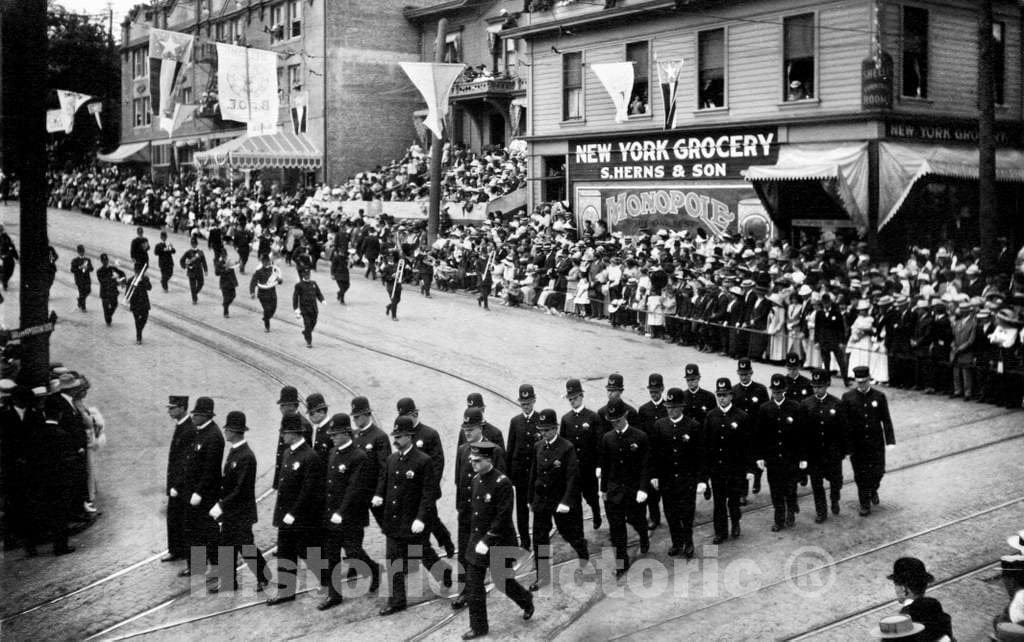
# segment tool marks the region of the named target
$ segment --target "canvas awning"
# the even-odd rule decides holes
[[[979,174],[979,150],[975,147],[954,148],[923,144],[883,142],[879,144],[879,210],[880,214],[879,229],[885,226],[898,212],[918,181],[929,175],[958,179],[978,180]],[[1016,150],[996,150],[996,181],[1024,183],[1024,152]]]
[[[868,189],[868,164],[867,143],[850,143],[846,144],[793,144],[780,146],[778,161],[775,165],[752,166],[742,173],[745,179],[753,183],[771,181],[814,181],[831,182],[851,220],[859,227],[867,227]]]
[[[113,151],[107,154],[96,154],[99,161],[111,163],[123,163],[132,162],[149,163],[151,159],[149,145],[149,141],[140,141],[142,142],[126,143],[121,145]]]
[[[238,168],[265,168],[272,167],[314,169],[322,165],[322,153],[308,137],[281,130],[277,134],[262,136],[250,136],[246,134],[226,142],[212,149],[194,154],[194,163],[198,166],[217,165]]]

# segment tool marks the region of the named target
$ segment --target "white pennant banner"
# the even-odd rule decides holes
[[[217,43],[218,71],[218,94],[222,119],[248,123],[247,134],[255,136],[277,134],[279,102],[277,79],[277,56],[276,52]]]
[[[628,120],[628,104],[634,81],[634,71],[632,62],[621,62],[617,63],[596,63],[589,65],[609,94],[616,108],[615,121],[620,123]]]
[[[57,90],[61,111],[63,115],[64,121],[65,132],[70,134],[73,129],[75,115],[79,108],[86,102],[93,97],[89,95],[65,90]]]
[[[400,66],[420,92],[427,106],[428,113],[424,119],[424,125],[433,132],[440,141],[443,136],[443,122],[449,108],[448,99],[452,87],[455,81],[465,68],[465,64],[400,62]]]
[[[46,131],[49,133],[64,132],[66,129],[65,119],[63,110],[58,109],[47,110],[46,117]]]
[[[102,129],[102,124],[101,115],[103,107],[103,102],[96,102],[94,103],[90,103],[87,107],[88,112],[93,115],[96,121],[99,128]]]

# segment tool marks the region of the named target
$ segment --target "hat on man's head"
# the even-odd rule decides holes
[[[925,565],[920,559],[912,557],[901,557],[894,562],[893,571],[887,578],[898,584],[906,584],[907,582],[922,581],[926,584],[933,582],[935,578],[931,574],[926,571]]]
[[[406,415],[402,415],[396,418],[391,434],[392,436],[407,435],[412,435],[416,433],[416,429],[412,418]]]
[[[607,419],[611,421],[623,418],[628,414],[629,410],[625,403],[621,399],[617,399],[610,402],[605,407]]]
[[[246,423],[246,415],[241,411],[231,411],[227,414],[224,429],[225,431],[244,432],[248,430],[248,427]]]
[[[683,390],[679,388],[670,388],[666,393],[665,398],[665,402],[666,407],[683,407],[685,404],[683,397]]]
[[[298,392],[296,388],[292,386],[285,386],[281,389],[277,405],[294,404],[298,405],[299,401]]]
[[[914,622],[909,615],[893,615],[882,618],[878,625],[870,631],[871,637],[882,639],[895,639],[912,637],[924,630],[925,626],[922,624]]]
[[[469,407],[464,412],[462,426],[464,428],[475,426],[482,426],[484,422],[483,411],[477,407]]]
[[[699,366],[696,364],[686,364],[684,371],[684,379],[698,378],[701,376]]]
[[[331,418],[327,426],[326,431],[328,435],[345,433],[352,434],[352,430],[350,416],[344,413],[336,413]]]
[[[313,393],[307,396],[306,401],[307,412],[314,412],[320,410],[327,410],[328,407],[322,394],[318,393]]]
[[[467,395],[467,407],[472,408],[484,408],[485,406],[483,399],[482,394],[478,392],[472,392]]]
[[[537,422],[538,428],[543,429],[558,428],[558,418],[555,410],[549,408],[541,410],[538,414],[538,418]]]
[[[789,352],[786,356],[785,365],[790,368],[799,368],[801,364],[801,360],[799,355],[794,352]]]
[[[396,405],[397,413],[402,416],[410,414],[418,410],[413,399],[408,397],[400,398]]]
[[[195,405],[191,412],[194,414],[201,414],[211,416],[211,417],[215,415],[214,410],[214,400],[209,397],[199,397],[196,401]]]
[[[616,390],[620,391],[624,390],[624,380],[622,375],[618,373],[609,374],[606,386],[606,390]]]
[[[716,394],[728,393],[732,393],[732,384],[730,379],[726,377],[721,377],[716,380]]]
[[[664,390],[664,383],[662,375],[658,373],[651,373],[649,376],[647,388],[650,391]]]
[[[304,433],[304,427],[301,417],[296,414],[291,415],[282,416],[279,432],[282,433]]]
[[[740,374],[752,373],[753,371],[751,361],[749,358],[740,358],[737,363],[737,372]]]
[[[882,306],[890,305],[895,301],[891,295],[883,295],[877,300],[877,305]]]
[[[167,408],[176,407],[187,408],[189,403],[189,396],[174,395],[170,395],[168,399]]]
[[[470,454],[490,459],[494,459],[493,458],[498,445],[488,441],[481,441],[475,443],[470,446]]]
[[[59,375],[60,389],[62,391],[73,390],[79,388],[84,382],[75,374],[71,372],[67,372]]]
[[[565,397],[569,398],[583,393],[582,385],[579,379],[568,379],[565,385],[566,389]]]
[[[785,377],[780,374],[772,374],[770,381],[770,389],[773,391],[783,391],[787,389],[787,385],[785,381]]]
[[[861,380],[865,380],[870,379],[870,372],[868,366],[856,366],[853,370],[853,375],[854,379]]]
[[[811,373],[811,380],[812,386],[827,386],[830,382],[830,373],[822,368],[814,368]]]
[[[350,405],[351,411],[351,416],[355,417],[361,415],[370,414],[372,411],[367,397],[363,396],[358,396],[353,398]]]
[[[518,401],[521,403],[536,400],[536,395],[532,384],[520,384],[518,392]]]

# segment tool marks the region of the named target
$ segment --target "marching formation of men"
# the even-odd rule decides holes
[[[649,401],[636,410],[623,401],[624,378],[615,372],[607,378],[608,402],[596,412],[586,408],[581,381],[570,378],[565,387],[570,408],[561,417],[551,408],[537,410],[534,386],[521,384],[517,398],[521,411],[509,420],[507,447],[501,430],[485,421],[482,394],[470,393],[456,444],[454,487],[458,537],[453,540],[438,511],[445,461],[441,435],[422,421],[414,399],[399,399],[390,439],[376,423],[367,397],[352,398],[349,413],[330,413],[324,396],[314,392],[301,401],[295,387],[284,386],[278,400],[281,416],[274,484],[277,494],[272,523],[278,532],[276,587],[269,606],[295,600],[299,558],[318,576],[325,595],[318,608],[325,611],[343,602],[345,581],[369,575],[371,593],[387,582],[389,598],[379,613],[384,616],[407,609],[407,575],[420,563],[443,588],[453,585],[453,569],[461,589],[450,602],[454,610],[470,607],[469,639],[488,633],[485,580],[489,568],[499,589],[522,609],[524,620],[534,615],[532,594],[551,579],[551,536],[555,529],[582,562],[591,556],[584,530],[583,500],[591,506],[595,531],[607,518],[618,578],[629,571],[628,530],[636,532],[641,556],[650,550],[650,532],[664,520],[670,533],[669,556],[694,557],[693,525],[698,495],[713,501],[714,545],[741,536],[742,507],[756,473],[764,470],[774,511],[773,532],[794,527],[799,510],[797,485],[812,483],[816,524],[839,512],[843,458],[850,455],[861,516],[870,515],[885,471],[885,451],[896,443],[886,397],[874,387],[867,366],[853,368],[854,386],[839,398],[829,393],[830,374],[819,368],[810,377],[773,374],[767,387],[755,382],[749,358],[738,361],[738,383],[718,377],[713,392],[701,388],[698,364],[685,365],[686,388],[666,387],[661,373],[648,376]],[[168,561],[186,559],[182,577],[202,572],[191,565],[203,559],[221,574],[208,577],[211,592],[236,589],[234,567],[240,554],[249,564],[262,591],[271,578],[251,532],[256,519],[255,457],[244,439],[249,427],[242,411],[229,412],[223,431],[216,426],[213,399],[201,396],[189,412],[187,396],[171,396],[167,410],[175,423],[167,469]],[[534,553],[534,581],[525,590],[506,566],[520,547]],[[368,555],[363,544],[371,513],[386,538],[386,569]],[[442,563],[432,538],[451,560]],[[230,451],[221,469],[225,443]]]

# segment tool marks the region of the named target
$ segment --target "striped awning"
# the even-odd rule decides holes
[[[194,163],[200,167],[209,165],[228,166],[235,168],[268,168],[272,167],[314,169],[319,168],[322,164],[322,153],[314,143],[306,136],[282,130],[275,134],[263,136],[251,136],[246,134],[226,142],[212,149],[194,154]]]

